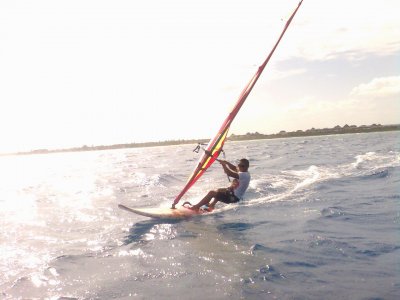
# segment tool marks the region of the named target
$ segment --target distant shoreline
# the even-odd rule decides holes
[[[237,135],[233,134],[228,137],[227,141],[244,141],[249,140],[270,139],[314,136],[331,135],[340,134],[367,133],[389,131],[396,131],[400,130],[400,124],[390,125],[373,124],[368,126],[364,125],[360,126],[350,125],[340,126],[336,126],[332,128],[316,129],[314,128],[303,131],[304,130],[299,130],[291,132],[281,131],[275,134],[262,134],[257,132],[253,133],[248,133],[244,135]],[[192,139],[188,140],[172,140],[156,142],[132,143],[108,145],[90,146],[85,145],[81,147],[76,147],[72,148],[51,150],[45,149],[38,149],[30,151],[4,154],[0,155],[21,155],[44,154],[54,153],[71,152],[94,151],[130,148],[138,148],[188,144],[208,143],[209,139]]]

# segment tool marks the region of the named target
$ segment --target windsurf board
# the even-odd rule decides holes
[[[143,216],[152,218],[165,219],[184,219],[189,218],[193,216],[204,214],[210,212],[202,209],[198,210],[194,210],[189,208],[185,206],[180,206],[174,209],[165,207],[141,208],[131,208],[121,204],[117,205],[121,209]]]

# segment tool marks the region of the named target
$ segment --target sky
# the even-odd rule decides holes
[[[298,0],[152,0],[142,1],[104,0],[34,1],[0,0],[0,153],[47,148],[51,149],[124,143],[212,137],[236,101],[242,89],[266,57],[279,36],[287,20],[298,4]],[[400,123],[400,19],[398,15],[400,4],[398,0],[363,1],[359,0],[338,0],[334,1],[304,0],[275,54],[233,123],[230,133],[239,134],[252,132],[269,133],[348,125],[389,124]]]

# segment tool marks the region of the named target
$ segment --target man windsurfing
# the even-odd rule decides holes
[[[205,205],[209,206],[205,209],[211,211],[219,201],[227,204],[239,202],[243,197],[249,185],[251,177],[248,171],[249,167],[249,161],[244,158],[239,161],[237,166],[225,160],[217,160],[222,166],[225,173],[230,177],[234,178],[230,187],[226,188],[220,188],[216,190],[212,190],[208,192],[206,196],[195,205],[189,207],[194,210],[198,210]]]

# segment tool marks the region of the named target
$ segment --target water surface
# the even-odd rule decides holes
[[[250,159],[252,179],[245,201],[238,205],[220,206],[213,214],[177,222],[153,220],[117,209],[118,202],[133,207],[169,206],[184,185],[198,158],[190,145],[26,156],[0,157],[0,221],[0,295],[6,299],[58,299],[64,297],[80,299],[343,299],[397,299],[400,294],[399,265],[400,246],[399,239],[400,159],[399,132],[377,133],[234,142],[226,143],[227,159],[234,161],[244,156]],[[208,190],[229,184],[219,164],[215,164],[192,189],[183,200],[197,202]]]

